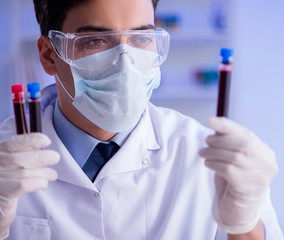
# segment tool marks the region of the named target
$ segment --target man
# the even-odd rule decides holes
[[[39,55],[44,70],[56,78],[58,98],[54,98],[52,86],[45,90],[49,98],[45,104],[43,116],[43,134],[29,134],[15,136],[14,119],[9,119],[1,125],[0,157],[0,239],[85,239],[196,239],[200,240],[221,239],[217,232],[223,231],[228,239],[281,239],[282,235],[269,199],[268,185],[278,170],[273,152],[251,132],[225,118],[211,118],[209,124],[215,134],[195,121],[174,111],[153,106],[149,101],[153,89],[158,87],[160,80],[159,67],[166,58],[169,38],[167,32],[154,28],[154,11],[158,2],[154,0],[34,0],[36,15],[40,24],[42,36],[38,40]],[[110,160],[104,163],[105,149],[111,146]],[[36,191],[45,187],[46,191]]]

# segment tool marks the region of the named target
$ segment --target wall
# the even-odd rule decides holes
[[[284,195],[283,185],[284,181],[284,147],[283,143],[284,129],[284,112],[283,108],[284,98],[284,77],[283,73],[284,65],[284,30],[283,26],[284,22],[284,1],[280,0],[263,1],[263,0],[239,0],[234,2],[234,12],[232,12],[234,21],[234,33],[235,65],[232,90],[232,102],[231,106],[232,114],[232,118],[246,126],[254,131],[275,150],[277,156],[279,167],[279,174],[273,181],[271,189],[272,198],[281,226],[283,232],[284,229],[284,213],[283,209]]]
[[[220,47],[231,47],[231,40],[229,28],[225,27],[229,25],[230,19],[226,15],[230,5],[228,1],[224,0],[177,0],[175,5],[171,0],[162,0],[158,6],[156,15],[159,23],[165,19],[172,18],[176,19],[176,24],[160,24],[170,33],[171,39],[171,44],[169,54],[165,63],[161,66],[162,76],[161,86],[154,92],[151,101],[157,105],[164,106],[177,109],[185,114],[198,119],[202,124],[207,124],[208,116],[214,115],[216,111],[217,85],[217,74],[220,57],[219,58]],[[195,77],[202,74],[203,78]],[[222,7],[220,7],[220,2],[222,2]]]
[[[6,118],[11,112],[11,107],[9,103],[10,97],[9,91],[11,75],[10,67],[12,62],[12,52],[11,47],[14,41],[10,37],[13,27],[10,20],[11,15],[9,14],[10,6],[8,2],[9,1],[5,1],[0,3],[0,25],[1,29],[0,46],[0,95],[1,102],[0,109],[0,122]]]
[[[40,82],[42,87],[55,81],[54,79],[45,74],[40,64],[37,52],[36,41],[39,35],[39,27],[36,21],[33,8],[33,2],[29,0],[0,0],[0,25],[1,29],[0,46],[0,99],[2,103],[0,107],[0,122],[1,122],[13,113],[12,104],[12,99],[10,87],[11,84],[22,83],[27,84],[25,83],[36,81]]]

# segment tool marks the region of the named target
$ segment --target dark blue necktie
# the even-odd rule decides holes
[[[97,144],[96,148],[93,150],[84,166],[83,165],[83,170],[93,183],[97,176],[100,171],[109,159],[118,151],[119,147],[115,142],[111,142],[109,143],[101,143]]]

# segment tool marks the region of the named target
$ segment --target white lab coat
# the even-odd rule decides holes
[[[9,240],[89,240],[93,239],[134,240],[211,240],[215,238],[217,226],[212,217],[211,208],[214,194],[213,173],[204,166],[204,160],[199,157],[198,150],[205,145],[204,137],[208,134],[208,130],[192,119],[184,116],[174,111],[155,107],[150,103],[140,122],[120,149],[101,171],[93,184],[77,164],[58,137],[52,123],[53,108],[50,104],[45,111],[43,117],[43,132],[49,136],[52,141],[50,148],[59,152],[62,160],[54,167],[60,178],[55,182],[51,183],[47,189],[23,195],[20,199],[16,218],[10,229],[10,235]],[[13,117],[0,126],[0,137],[3,138],[15,133]],[[78,146],[85,143],[78,142]]]

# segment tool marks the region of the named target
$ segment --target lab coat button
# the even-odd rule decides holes
[[[149,160],[145,158],[145,159],[142,160],[142,164],[145,166],[149,165]]]
[[[94,194],[95,198],[97,198],[101,195],[100,194],[99,192],[95,192]]]

